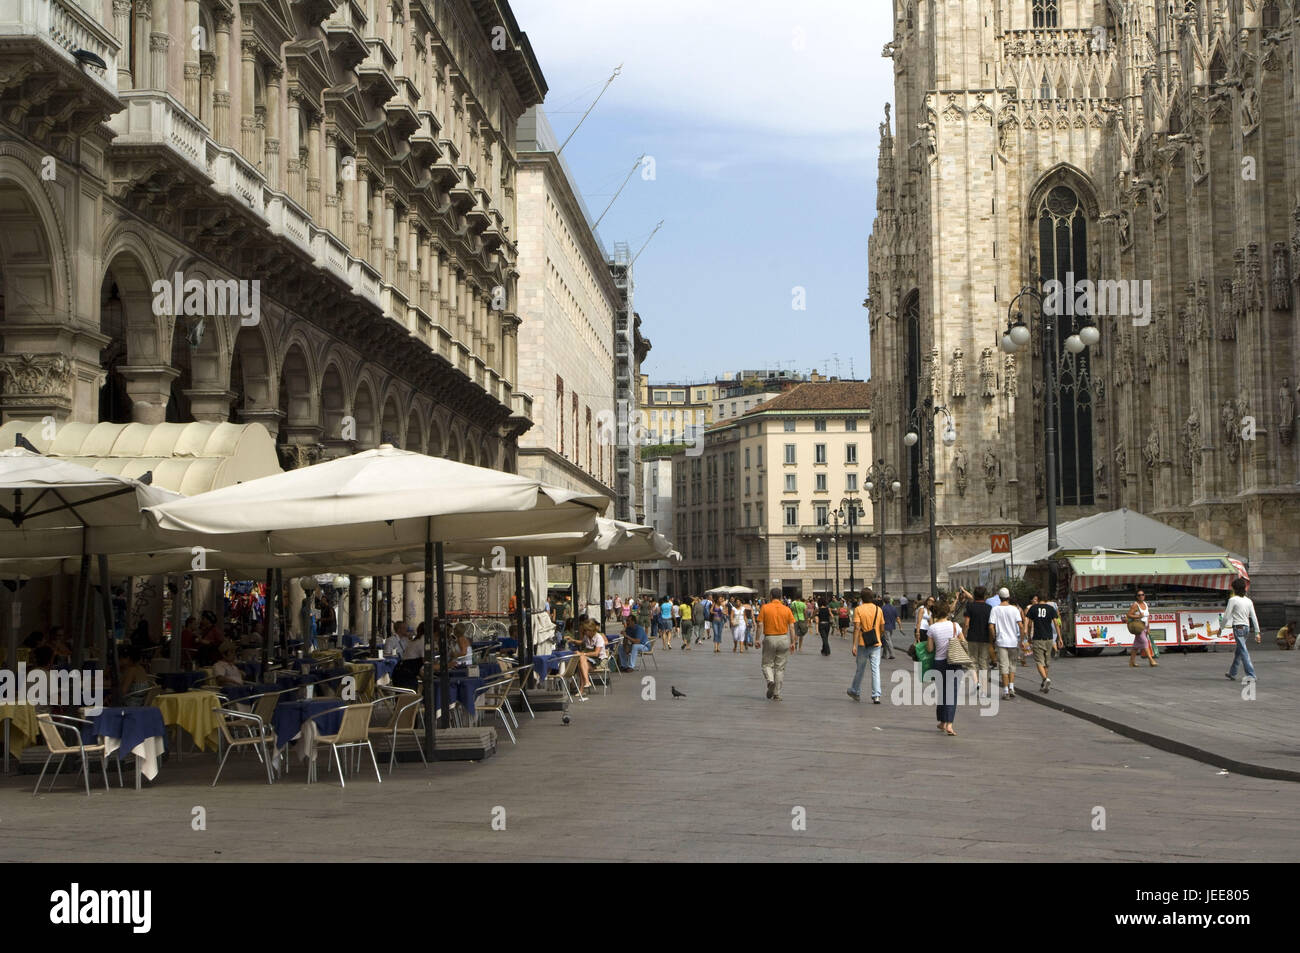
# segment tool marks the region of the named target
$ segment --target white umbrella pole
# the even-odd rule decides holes
[[[437,608],[438,635],[440,659],[440,680],[443,703],[443,713],[439,727],[450,728],[449,716],[450,712],[450,694],[449,649],[447,617],[444,543],[435,543],[436,558]],[[427,633],[432,634],[432,621],[426,627]]]
[[[80,668],[84,660],[87,637],[86,629],[89,618],[90,575],[90,556],[84,553],[81,557],[73,630],[73,668]]]
[[[120,700],[122,688],[118,683],[118,671],[112,636],[113,630],[113,616],[111,594],[109,586],[109,576],[108,559],[106,555],[100,553],[98,560],[100,599],[103,611],[102,615],[104,628],[97,638],[96,643],[97,655],[103,668],[105,681],[115,686],[114,695]]]
[[[432,625],[434,560],[433,543],[427,537],[424,548],[424,571],[425,583],[424,602],[426,625],[424,672],[424,711],[425,745],[428,759],[432,762],[436,748],[435,718],[436,710],[434,695],[432,648]],[[444,694],[444,709],[448,706],[449,701]]]
[[[521,652],[521,661],[531,663],[533,659],[532,631],[533,627],[531,570],[531,559],[525,558],[523,562],[524,572],[524,594],[526,617],[525,627],[521,628],[519,635]]]

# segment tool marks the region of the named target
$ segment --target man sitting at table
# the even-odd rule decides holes
[[[453,631],[455,641],[453,653],[453,664],[457,666],[467,666],[473,664],[473,648],[466,623],[457,623]]]
[[[406,648],[409,640],[406,623],[402,619],[393,623],[393,633],[383,642],[383,651],[385,655],[401,659],[405,657]]]
[[[618,658],[621,670],[626,671],[634,671],[638,656],[649,648],[650,638],[645,629],[630,617],[625,622],[623,638],[618,649]]]
[[[244,683],[242,672],[235,664],[236,646],[233,641],[225,641],[219,648],[220,657],[213,667],[213,674],[219,686],[240,685]]]

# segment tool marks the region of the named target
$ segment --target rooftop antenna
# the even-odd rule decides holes
[[[644,153],[635,160],[632,168],[629,172],[626,178],[604,210],[601,215],[592,226],[593,232],[598,226],[622,192],[645,158]]]
[[[562,153],[564,149],[575,134],[617,76],[621,74],[623,64],[619,64],[615,69],[598,95],[591,105],[584,114],[557,151],[557,157]]]
[[[634,263],[636,260],[645,249],[658,231],[662,228],[665,220],[660,220],[641,248],[633,258],[629,264],[629,270]]]

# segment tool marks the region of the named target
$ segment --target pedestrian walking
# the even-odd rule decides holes
[[[1050,676],[1050,662],[1054,645],[1058,648],[1063,646],[1059,617],[1056,608],[1047,602],[1041,592],[1035,596],[1027,612],[1031,629],[1031,648],[1034,661],[1041,679],[1040,692],[1049,693],[1052,682]]]
[[[917,610],[915,636],[915,641],[919,643],[926,640],[928,630],[932,617],[932,609],[935,599],[929,596],[922,604],[919,593],[917,599]]]
[[[1226,677],[1231,680],[1235,680],[1239,663],[1243,664],[1245,677],[1256,681],[1256,676],[1246,643],[1247,637],[1253,632],[1257,645],[1261,640],[1261,633],[1253,602],[1246,594],[1247,588],[1246,581],[1240,577],[1232,582],[1233,595],[1229,600],[1223,616],[1223,625],[1231,627],[1234,635],[1235,647],[1234,657]]]
[[[999,669],[1003,700],[1016,698],[1014,684],[1017,654],[1023,633],[1020,610],[1011,602],[1009,589],[1003,588],[997,593],[1001,603],[991,610],[989,632],[995,646]]]
[[[986,696],[989,692],[988,680],[990,666],[995,660],[989,627],[992,609],[987,600],[987,589],[979,585],[970,596],[963,589],[962,594],[968,596],[964,611],[966,640],[969,653],[974,661],[978,693]]]
[[[682,642],[681,648],[684,652],[690,649],[692,642],[692,629],[694,624],[693,615],[693,605],[690,597],[681,601],[680,607],[680,623]]]
[[[794,629],[794,642],[791,651],[797,653],[801,651],[803,640],[807,633],[809,625],[808,618],[809,612],[807,604],[802,600],[801,596],[795,596],[789,607],[792,611],[795,622]]]
[[[673,633],[680,635],[682,618],[681,615],[681,600],[675,597],[672,601],[672,607],[671,609]],[[669,642],[671,643],[671,634]]]
[[[947,599],[935,601],[930,607],[933,618],[927,630],[927,647],[933,655],[933,666],[938,671],[937,680],[940,685],[940,698],[936,714],[939,729],[950,736],[956,736],[954,725],[959,681],[964,667],[949,663],[949,649],[953,640],[964,640],[961,626],[949,618],[952,608]]]
[[[885,597],[883,601],[882,610],[884,622],[884,657],[891,660],[894,658],[892,636],[897,626],[901,614],[896,600]]]
[[[659,601],[659,634],[665,648],[671,651],[671,641],[673,628],[673,605],[669,597],[663,596]]]
[[[850,619],[850,610],[847,597],[839,602],[837,613],[837,621],[840,638],[845,638]]]
[[[699,644],[704,638],[711,638],[712,632],[712,601],[707,595],[697,600],[693,609],[693,613],[696,623],[696,631],[695,644]]]
[[[763,634],[760,638],[762,672],[767,684],[767,698],[780,702],[782,685],[791,645],[791,633],[795,622],[793,614],[781,599],[781,589],[773,588],[770,593],[770,599],[759,611]]]
[[[909,601],[905,594],[899,598],[900,618],[906,620],[910,618],[909,611]]]
[[[821,655],[830,656],[829,635],[832,627],[831,614],[827,598],[823,596],[817,602],[817,617],[818,631],[822,641]]]
[[[746,651],[747,647],[745,643],[746,633],[745,611],[737,597],[729,603],[730,625],[733,642],[733,654],[739,651]]]
[[[1137,667],[1137,657],[1145,656],[1153,668],[1159,665],[1155,660],[1150,635],[1150,611],[1145,598],[1145,593],[1139,588],[1134,602],[1126,613],[1126,620],[1135,637],[1129,655],[1131,667]]]
[[[728,609],[726,601],[720,598],[711,604],[712,635],[715,654],[720,652],[720,646],[722,641],[724,627],[727,620],[727,613]]]
[[[868,664],[871,671],[871,696],[874,704],[881,704],[880,660],[884,633],[884,615],[882,609],[875,604],[874,592],[869,588],[863,590],[861,602],[855,608],[853,618],[853,630],[852,653],[856,660],[855,674],[847,694],[856,702],[861,700],[861,685]]]

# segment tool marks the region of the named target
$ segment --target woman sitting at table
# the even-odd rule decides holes
[[[214,613],[209,610],[204,610],[201,615],[203,621],[202,630],[196,643],[197,657],[196,661],[199,666],[212,665],[220,656],[220,647],[225,637]]]
[[[125,706],[142,706],[146,691],[154,684],[152,678],[141,662],[142,654],[139,648],[134,645],[128,645],[122,652],[120,663],[120,678]]]
[[[580,687],[579,700],[585,701],[591,686],[589,673],[592,666],[607,658],[608,653],[606,637],[599,631],[599,626],[593,621],[589,620],[579,629],[582,636],[582,646],[576,652],[579,662]]]
[[[453,664],[459,666],[467,666],[473,664],[473,651],[472,642],[468,634],[468,627],[463,623],[457,623],[454,629],[455,645],[453,653],[454,659]]]
[[[213,675],[219,686],[242,685],[244,681],[242,671],[235,665],[236,645],[231,641],[225,641],[219,648],[220,658],[213,666]]]

